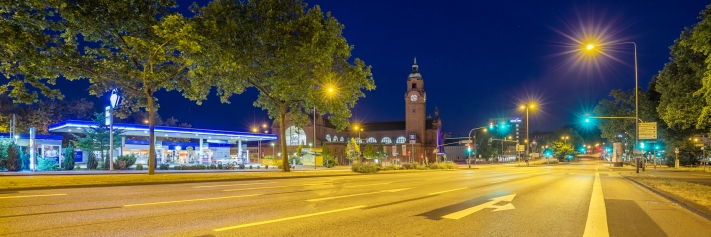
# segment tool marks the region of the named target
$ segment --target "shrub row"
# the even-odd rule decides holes
[[[381,164],[359,163],[354,164],[351,168],[353,172],[364,173],[376,173],[380,171],[397,170],[401,170],[414,169],[418,170],[437,169],[458,169],[457,165],[452,162],[443,162],[438,164],[436,163],[430,164],[430,166],[425,166],[418,163],[408,163],[397,166],[393,164],[382,166]]]

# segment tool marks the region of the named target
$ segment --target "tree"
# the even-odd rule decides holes
[[[334,166],[336,165],[336,161],[334,157],[331,152],[330,148],[328,146],[324,145],[322,145],[322,153],[321,153],[323,157],[324,166],[329,168]]]
[[[351,138],[347,145],[346,150],[345,148],[346,156],[347,158],[351,160],[352,160],[359,157],[360,155],[360,146],[356,143],[355,138]]]
[[[13,142],[14,143],[10,143],[6,150],[7,154],[7,159],[6,164],[5,166],[8,171],[10,171],[14,172],[22,170],[23,166],[23,164],[19,150],[17,145]]]
[[[387,152],[386,154],[385,148],[382,143],[379,143],[377,149],[376,148],[376,153],[377,157],[382,158],[388,157],[387,156]]]
[[[65,120],[74,119],[90,119],[94,112],[94,103],[83,99],[68,101],[53,99],[44,99],[38,100],[36,104],[26,105],[14,103],[6,95],[0,95],[0,131],[6,131],[9,127],[9,123],[14,113],[16,116],[17,127],[17,132],[22,133],[27,133],[30,127],[36,127],[36,134],[48,134],[47,130],[48,126]]]
[[[64,154],[63,166],[64,170],[73,170],[75,165],[75,157],[74,148],[71,143],[66,147]]]
[[[371,143],[367,143],[367,144],[364,149],[363,156],[364,154],[364,158],[368,159],[372,159],[376,157],[376,156],[375,152]]]
[[[686,65],[679,65],[681,68],[686,69],[679,80],[691,81],[687,87],[696,88],[698,85],[697,77],[701,76],[701,88],[693,92],[693,98],[701,100],[688,101],[698,104],[692,108],[698,109],[693,111],[683,110],[688,113],[692,113],[692,116],[686,116],[681,118],[696,118],[695,124],[697,129],[708,129],[711,124],[711,75],[705,71],[711,69],[711,30],[711,4],[699,14],[701,21],[696,24],[689,33],[687,29],[677,41],[681,46],[676,47],[672,46],[672,53],[678,53],[678,59],[687,59],[679,62],[688,64]],[[703,59],[703,64],[699,64],[699,59]],[[690,121],[683,123],[688,126]],[[685,51],[690,48],[692,52]],[[681,98],[689,98],[689,96],[685,96]],[[702,56],[697,58],[693,58],[695,56]],[[675,48],[680,51],[674,51]],[[697,107],[701,107],[700,111]]]
[[[285,137],[287,115],[298,127],[304,127],[308,121],[308,116],[314,108],[322,115],[328,115],[329,120],[340,130],[345,129],[351,116],[351,109],[359,98],[364,96],[363,89],[372,90],[376,88],[368,65],[356,57],[352,65],[349,61],[352,48],[342,35],[343,26],[329,13],[323,14],[318,4],[308,10],[306,4],[301,1],[271,0],[251,1],[226,0],[214,1],[202,8],[193,7],[201,34],[213,39],[204,46],[207,52],[200,55],[207,58],[200,61],[209,62],[217,69],[218,76],[210,78],[217,88],[223,102],[227,102],[231,95],[241,93],[249,87],[255,87],[260,93],[254,105],[268,111],[269,117],[279,123],[279,136]],[[282,154],[286,154],[287,148],[285,139],[281,139]],[[289,171],[289,167],[284,166],[282,171]]]
[[[110,151],[110,129],[105,123],[105,116],[101,113],[96,113],[93,120],[94,124],[92,127],[82,129],[83,136],[73,135],[77,140],[74,144],[83,151],[88,153],[92,153],[95,151],[99,151],[101,155],[100,159],[104,164],[108,165],[105,154],[105,151]],[[123,131],[118,130],[113,131],[114,144],[120,144]]]
[[[549,148],[553,151],[553,155],[551,155],[560,161],[568,160],[569,162],[569,157],[575,156],[575,152],[573,146],[569,144],[565,144],[564,142],[554,142],[549,145]]]
[[[61,76],[69,80],[88,79],[90,83],[90,94],[99,95],[115,88],[121,88],[126,102],[123,106],[135,111],[145,107],[150,116],[149,129],[149,174],[153,174],[155,165],[155,139],[153,118],[158,105],[154,93],[160,90],[181,91],[186,98],[199,101],[204,100],[211,86],[191,83],[205,71],[193,55],[200,52],[199,42],[204,40],[188,20],[171,10],[177,6],[174,0],[153,0],[143,1],[121,0],[81,0],[70,4],[60,1],[23,1],[3,6],[4,13],[1,27],[9,32],[9,38],[16,38],[1,47],[6,50],[2,54],[6,71],[6,77],[25,78],[14,80],[0,89],[0,93],[12,87],[11,96],[25,102],[36,100],[36,94],[30,94],[24,85],[28,84],[41,89],[46,96],[60,96],[58,91],[50,89],[46,84],[53,84],[55,79]],[[20,59],[13,55],[28,55]],[[27,44],[21,40],[32,40]]]

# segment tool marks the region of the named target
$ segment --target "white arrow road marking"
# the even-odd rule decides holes
[[[384,193],[388,192],[393,193],[410,189],[412,188],[404,188],[400,189],[395,189],[378,191],[374,192],[362,193],[347,195],[329,197],[313,199],[306,200],[306,201],[311,202],[322,201],[349,197],[367,195],[373,194]]]
[[[443,216],[442,218],[447,219],[452,219],[457,220],[474,213],[482,210],[486,208],[493,208],[496,209],[491,212],[498,211],[516,209],[511,203],[501,206],[493,205],[499,202],[504,201],[511,202],[516,195],[515,194],[508,195],[489,199],[490,201],[470,208]]]

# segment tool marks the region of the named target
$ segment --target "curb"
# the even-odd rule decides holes
[[[306,176],[280,177],[265,177],[243,178],[230,179],[208,180],[184,180],[178,181],[156,182],[121,183],[103,184],[95,184],[52,186],[20,188],[0,188],[0,194],[10,192],[41,190],[63,189],[80,188],[110,187],[135,186],[159,185],[172,184],[197,183],[225,182],[236,181],[272,180],[290,179],[309,178],[336,177],[343,176],[370,175],[377,175],[375,174],[364,174],[352,172],[353,173],[339,174],[330,174]],[[413,173],[420,172],[420,170],[411,170],[413,171],[395,172],[391,172],[379,173],[385,175],[392,174]],[[430,172],[443,171],[458,171],[456,170],[425,170]]]
[[[620,176],[641,186],[656,194],[657,194],[674,203],[691,212],[696,214],[701,217],[711,221],[711,214],[706,212],[690,206],[690,205],[697,206],[697,204],[687,204],[685,201],[677,199],[673,195],[649,186],[640,182],[630,178],[618,173]]]

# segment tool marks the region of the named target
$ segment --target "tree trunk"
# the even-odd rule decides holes
[[[148,105],[149,123],[149,147],[148,170],[148,175],[154,175],[155,171],[156,163],[155,145],[154,122],[155,113],[154,108],[154,103],[152,95],[148,95],[147,98]],[[153,93],[148,93],[151,94]]]
[[[286,107],[285,103],[280,106],[280,117],[279,119],[280,129],[279,133],[281,138],[280,141],[281,150],[282,156],[282,160],[283,164],[282,167],[282,171],[287,172],[291,171],[290,170],[290,165],[288,161],[285,132],[286,128],[285,127]]]

